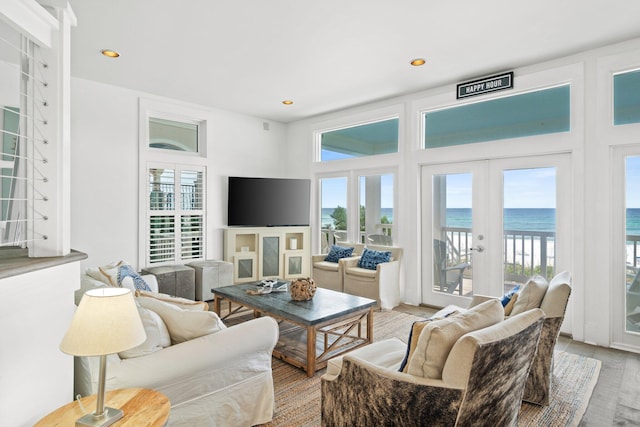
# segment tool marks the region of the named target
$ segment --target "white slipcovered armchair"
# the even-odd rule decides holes
[[[150,309],[161,303],[155,296],[175,300],[177,305],[184,308],[168,309],[165,305],[158,313],[171,335],[170,340],[174,341],[174,332],[181,327],[179,319],[190,317],[190,312],[218,323],[217,331],[178,343],[172,343],[151,353],[129,358],[121,357],[123,353],[107,355],[106,390],[133,387],[139,387],[155,389],[165,394],[171,402],[171,412],[167,426],[250,426],[271,422],[274,410],[274,394],[271,364],[272,351],[278,339],[279,330],[276,321],[270,317],[262,317],[227,328],[213,312],[205,312],[203,303],[152,293],[143,302],[137,297],[138,304]],[[75,393],[84,396],[97,393],[99,369],[99,357],[75,357]],[[82,287],[76,294],[78,302],[86,290],[107,285],[84,275],[82,282]],[[157,291],[157,285],[154,275],[141,276],[153,291]],[[143,322],[149,338],[148,320],[143,317]]]
[[[343,292],[344,290],[343,285],[344,263],[349,258],[343,258],[336,262],[326,261],[327,255],[329,254],[317,254],[312,256],[312,276],[316,285],[320,287],[336,291]],[[364,245],[362,244],[351,244],[343,243],[341,246],[354,248],[352,256],[357,256],[362,253]]]
[[[383,252],[391,252],[390,261],[378,263],[375,267],[375,269],[363,268],[358,265],[362,257],[347,258],[344,262],[343,288],[345,293],[356,295],[368,298],[375,299],[381,309],[391,309],[400,303],[400,289],[399,285],[400,275],[400,264],[403,252],[402,248],[382,246],[367,245],[365,249]]]

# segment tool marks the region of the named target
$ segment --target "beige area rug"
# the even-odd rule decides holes
[[[544,407],[523,403],[520,414],[519,426],[577,426],[585,411],[600,371],[600,361],[585,357],[558,351],[555,356],[554,379],[552,386],[553,401],[548,407]],[[310,426],[321,426],[320,406],[321,397],[320,388],[320,378],[326,370],[318,371],[314,377],[308,379],[303,371],[279,360],[273,358],[273,373],[275,389],[276,410],[271,427],[289,426],[293,427]],[[392,311],[374,312],[374,341],[396,336],[406,342],[411,323],[422,318],[413,315]]]

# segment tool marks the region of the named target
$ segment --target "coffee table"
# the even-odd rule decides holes
[[[326,367],[328,360],[338,355],[369,343],[373,342],[373,307],[377,304],[375,300],[317,287],[315,295],[310,301],[294,301],[288,292],[274,292],[267,294],[253,295],[246,292],[258,289],[257,283],[234,285],[210,289],[214,294],[214,311],[220,316],[220,302],[224,299],[253,310],[255,316],[269,315],[279,321],[280,327],[280,338],[273,352],[274,356],[294,366],[304,369],[310,378],[318,370]]]

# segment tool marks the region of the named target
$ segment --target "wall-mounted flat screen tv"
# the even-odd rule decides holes
[[[228,226],[255,226],[259,227],[274,226],[308,226],[310,222],[310,179],[234,177],[229,177],[228,184]]]

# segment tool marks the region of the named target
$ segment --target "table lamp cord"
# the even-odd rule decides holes
[[[83,404],[82,405],[81,396],[80,394],[77,394],[76,398],[81,409],[84,414],[86,414],[88,413],[85,408]]]

